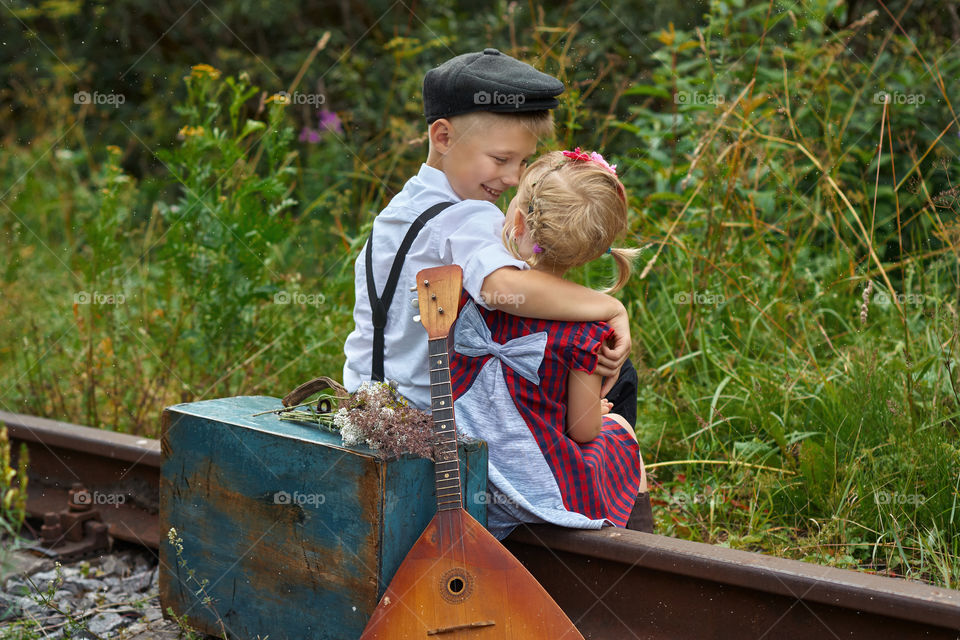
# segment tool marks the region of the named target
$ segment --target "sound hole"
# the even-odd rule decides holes
[[[468,572],[463,568],[455,568],[444,573],[441,577],[439,586],[441,596],[449,602],[454,604],[462,602],[470,597],[473,589],[472,584],[472,578]]]

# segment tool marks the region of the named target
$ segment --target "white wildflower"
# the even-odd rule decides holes
[[[342,442],[344,446],[354,446],[362,444],[366,444],[364,438],[363,434],[359,428],[349,421],[348,421],[340,427]]]
[[[349,412],[344,408],[340,408],[336,413],[333,418],[333,423],[336,428],[341,429],[349,426],[351,427],[353,426],[349,418]]]

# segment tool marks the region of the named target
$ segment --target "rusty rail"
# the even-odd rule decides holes
[[[29,457],[27,514],[36,518],[65,509],[69,503],[71,489],[75,483],[82,483],[86,489],[88,506],[97,511],[112,537],[156,549],[159,544],[158,504],[159,500],[160,445],[158,440],[92,428],[31,416],[0,411],[0,422],[7,425],[15,457],[21,442],[27,444]]]
[[[960,635],[960,592],[912,582],[610,527],[600,531],[575,530],[543,525],[518,528],[507,540],[507,546],[531,571],[587,637],[629,639],[756,638],[775,639],[796,638],[943,639],[956,640]]]
[[[587,638],[683,640],[694,638],[868,638],[872,640],[912,638],[957,640],[960,636],[960,592],[911,582],[620,529],[585,531],[537,525],[517,529],[505,544],[524,563],[564,609]],[[113,536],[156,549],[159,543],[157,504],[159,491],[160,441],[0,411],[0,421],[8,425],[11,441],[27,443],[31,455],[28,509],[34,517],[64,505],[72,483],[82,481],[89,491],[128,497],[124,502],[99,509]]]

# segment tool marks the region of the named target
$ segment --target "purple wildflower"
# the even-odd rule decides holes
[[[319,142],[321,137],[321,132],[308,127],[303,127],[298,138],[300,142],[307,142],[311,144],[315,144]]]
[[[323,109],[318,112],[318,127],[320,131],[332,131],[338,133],[343,133],[342,124],[336,112]]]
[[[340,409],[334,419],[334,425],[339,428],[344,444],[348,446],[363,444],[381,451],[389,457],[408,453],[432,459],[435,438],[432,416],[411,406],[386,383],[363,383],[348,401]]]

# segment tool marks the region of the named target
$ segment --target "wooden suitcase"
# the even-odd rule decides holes
[[[174,528],[181,541],[182,553],[166,539],[161,542],[160,598],[162,607],[187,618],[190,625],[207,633],[248,640],[269,636],[271,640],[357,639],[404,557],[436,512],[433,462],[408,456],[388,461],[372,449],[343,447],[339,436],[310,425],[280,420],[273,414],[251,417],[256,413],[281,407],[278,399],[259,396],[210,400],[167,407],[163,414],[160,512],[162,533]],[[461,442],[459,453],[466,509],[483,524],[486,520],[487,449],[483,441]]]

